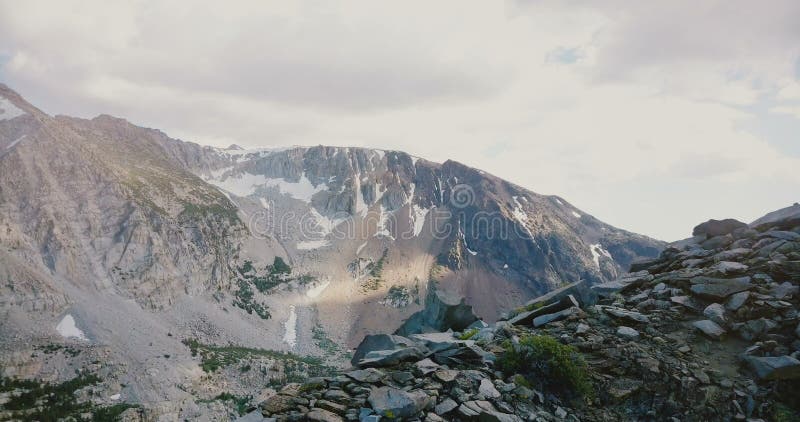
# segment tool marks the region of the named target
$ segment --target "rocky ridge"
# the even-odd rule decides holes
[[[592,286],[578,281],[533,300],[494,325],[476,319],[469,327],[436,332],[415,332],[406,328],[403,335],[368,335],[353,355],[353,368],[336,376],[287,385],[240,420],[376,421],[381,420],[487,420],[491,421],[620,420],[798,420],[800,405],[794,392],[800,384],[800,271],[800,205],[779,211],[780,218],[761,219],[750,225],[729,220],[710,221],[695,228],[693,238],[674,243],[657,258],[633,263],[632,272],[608,283]],[[593,388],[580,395],[568,394],[548,380],[504,372],[510,353],[528,342],[531,337],[554,339],[587,365],[583,368]],[[430,300],[440,315],[455,312],[465,315],[464,304]],[[421,331],[446,324],[440,317],[435,324],[412,324]],[[531,365],[554,365],[552,360]]]

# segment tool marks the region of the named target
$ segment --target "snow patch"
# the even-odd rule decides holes
[[[269,209],[269,204],[267,202],[265,198],[259,198],[260,200],[261,205],[266,209]]]
[[[296,248],[299,250],[312,250],[321,248],[329,245],[330,243],[326,240],[323,239],[321,240],[301,241],[296,244]]]
[[[608,251],[604,249],[600,243],[590,245],[590,251],[592,255],[594,262],[598,269],[600,269],[600,264],[599,260],[601,256],[607,257],[609,259],[613,259],[611,255]]]
[[[520,224],[531,238],[533,238],[533,235],[528,227],[528,220],[529,218],[518,198],[518,196],[513,196],[512,198],[516,206],[515,207],[512,213],[514,217]]]
[[[59,323],[56,328],[56,329],[60,335],[66,338],[75,338],[81,340],[88,341],[88,339],[85,335],[83,331],[77,327],[74,319],[71,314],[66,314],[63,318]]]
[[[6,149],[10,149],[14,147],[15,146],[27,136],[25,135],[23,135],[21,136],[9,144],[6,148]]]
[[[15,106],[12,102],[5,98],[0,97],[0,121],[9,120],[27,114],[26,112],[22,110]]]
[[[117,401],[121,398],[121,394],[117,393],[117,394],[112,395],[108,398],[113,401]]]
[[[422,208],[414,204],[411,209],[411,215],[414,226],[414,236],[419,236],[423,229],[427,215],[431,209]]]
[[[563,206],[564,205],[558,198],[554,198],[555,202],[559,203],[558,204]]]
[[[392,240],[395,240],[390,231],[387,225],[391,212],[387,211],[383,205],[381,205],[379,219],[377,227],[377,231],[374,237],[382,236],[386,237]]]
[[[365,242],[360,245],[357,249],[356,254],[357,257],[366,246],[367,246],[368,242],[365,241]]]
[[[281,178],[268,178],[262,175],[257,175],[249,173],[242,173],[236,176],[230,175],[222,179],[216,178],[211,178],[208,182],[238,196],[246,197],[253,194],[258,187],[268,187],[277,188],[281,194],[285,194],[293,198],[307,203],[311,203],[311,198],[317,193],[327,190],[328,186],[322,183],[314,186],[304,173],[298,182],[289,182]]]
[[[326,281],[323,283],[318,285],[311,288],[306,292],[306,296],[313,299],[316,298],[322,294],[330,284],[330,281]]]
[[[583,216],[582,215],[574,211],[571,211],[572,215],[579,219]]]
[[[285,323],[284,324],[285,332],[283,337],[283,341],[288,344],[292,348],[296,347],[297,341],[297,318],[296,309],[294,305],[290,305],[289,309],[290,313]]]

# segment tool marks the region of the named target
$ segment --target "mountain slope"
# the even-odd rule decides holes
[[[368,333],[393,331],[422,307],[430,283],[466,301],[488,322],[532,297],[579,278],[593,284],[615,279],[636,257],[657,257],[663,243],[606,225],[558,197],[541,195],[453,161],[438,164],[395,151],[320,146],[248,151],[238,148],[218,149],[172,139],[157,130],[142,128],[108,115],[89,120],[45,114],[0,84],[0,278],[1,339],[4,356],[30,356],[19,360],[3,360],[6,374],[64,379],[74,371],[60,359],[43,361],[25,342],[66,344],[129,366],[107,384],[135,402],[168,401],[174,412],[197,395],[175,385],[199,383],[207,389],[195,360],[181,340],[195,339],[210,344],[231,344],[327,357],[333,363],[345,363],[347,351]],[[77,338],[58,328],[70,323],[83,334]]]

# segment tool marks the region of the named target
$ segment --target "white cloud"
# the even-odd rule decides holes
[[[401,149],[439,162],[450,158],[481,168],[540,192],[559,194],[598,217],[625,228],[666,239],[680,238],[702,219],[731,216],[747,220],[797,200],[799,159],[778,152],[770,141],[739,129],[757,116],[746,110],[767,98],[771,111],[800,117],[793,101],[800,98],[794,67],[800,54],[799,3],[787,0],[757,8],[739,1],[645,3],[631,2],[483,2],[473,1],[380,3],[365,1],[334,3],[312,1],[191,4],[169,1],[53,3],[0,1],[0,53],[11,57],[0,73],[7,83],[48,112],[87,116],[109,112],[184,139],[219,145],[236,143],[248,146],[332,144]]]

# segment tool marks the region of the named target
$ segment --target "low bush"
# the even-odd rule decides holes
[[[588,367],[581,354],[572,346],[562,344],[555,338],[545,335],[525,335],[520,338],[519,343],[515,344],[509,341],[504,344],[505,352],[497,359],[498,367],[508,376],[516,374],[521,375],[533,385],[538,385],[547,390],[566,397],[573,398],[594,394],[588,373]]]

